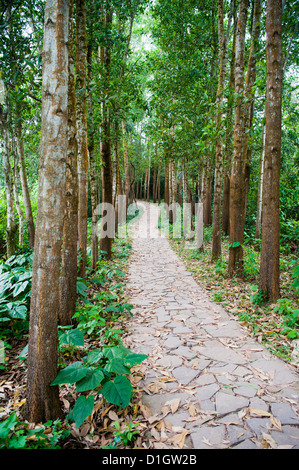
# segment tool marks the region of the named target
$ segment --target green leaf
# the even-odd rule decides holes
[[[107,372],[119,374],[130,374],[130,369],[126,367],[123,363],[123,360],[119,358],[114,358],[109,361],[109,362],[105,367],[105,371]]]
[[[128,406],[131,398],[132,386],[130,382],[126,377],[122,376],[118,376],[112,381],[106,382],[102,389],[103,395],[108,402],[114,404],[118,406],[124,407]]]
[[[60,340],[62,344],[71,344],[79,346],[84,346],[84,333],[77,328],[72,330],[68,330],[60,334]]]
[[[129,367],[133,367],[137,365],[143,361],[148,358],[148,355],[142,354],[131,353],[126,356],[124,360],[125,365],[126,365]]]
[[[78,361],[73,363],[61,370],[59,372],[57,376],[54,380],[51,385],[59,385],[67,383],[73,384],[73,383],[77,382],[87,375],[88,368],[84,366],[83,366],[81,361]]]
[[[89,363],[93,363],[98,362],[103,358],[104,354],[102,349],[97,349],[93,350],[88,353],[87,362]]]
[[[17,296],[26,289],[29,283],[29,281],[23,281],[25,282],[19,283],[17,284],[14,289],[13,293],[13,297],[15,297]]]
[[[104,374],[101,369],[93,367],[89,367],[86,376],[78,382],[76,384],[76,390],[79,392],[87,391],[89,390],[93,390],[98,387],[104,378]]]
[[[94,398],[93,396],[85,397],[84,395],[80,395],[76,401],[75,405],[72,412],[72,415],[74,419],[77,428],[81,427],[80,426],[88,416],[90,416],[93,410],[94,404]]]

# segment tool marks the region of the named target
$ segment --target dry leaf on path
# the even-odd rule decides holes
[[[182,449],[184,445],[186,437],[190,432],[187,430],[185,430],[185,431],[170,438],[169,439],[170,442]]]

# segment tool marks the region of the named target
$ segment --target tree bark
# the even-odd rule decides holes
[[[90,118],[89,121],[90,122],[87,135],[88,141],[89,167],[89,175],[91,199],[92,221],[92,254],[91,267],[95,270],[97,266],[99,255],[98,217],[98,209],[97,186],[97,177],[95,155],[95,151],[94,134],[95,132],[93,118],[93,103],[92,88],[87,86],[88,109]],[[92,17],[89,23],[89,33],[87,49],[87,69],[88,83],[90,83],[92,79],[92,67],[93,45],[93,32]],[[93,10],[93,2],[90,6]]]
[[[237,30],[236,25],[237,21],[236,14],[236,2],[234,2],[234,15],[233,38],[232,49],[230,63],[230,68],[229,85],[226,115],[226,135],[225,139],[224,162],[224,173],[223,190],[222,213],[222,230],[225,235],[229,235],[229,217],[230,219],[229,211],[230,189],[231,164],[232,160],[233,146],[232,142],[233,140],[233,121],[234,117],[233,113],[234,105],[234,93],[235,71],[235,52],[236,32]]]
[[[245,167],[244,162],[243,142],[244,140],[244,113],[243,104],[244,82],[244,53],[245,37],[248,9],[248,0],[241,0],[239,6],[239,10],[236,41],[235,66],[235,81],[236,105],[235,118],[234,139],[233,160],[230,184],[230,237],[229,260],[228,273],[231,278],[235,273],[239,275],[243,274],[243,233],[244,201],[243,197],[244,189],[244,181],[245,177],[244,172]]]
[[[87,222],[88,174],[88,155],[87,132],[86,78],[87,70],[87,48],[86,25],[86,0],[76,0],[76,88],[77,122],[77,136],[78,180],[78,237],[80,254],[79,263],[79,276],[84,279],[86,272],[87,233]]]
[[[111,210],[113,202],[112,185],[112,171],[111,146],[111,126],[110,109],[107,103],[103,102],[102,137],[102,150],[103,172],[103,203],[107,205],[104,209],[101,230],[101,240],[100,244],[101,250],[109,260],[111,257],[111,253],[113,236],[112,235],[115,219],[112,220],[112,214],[109,214],[109,209]],[[111,46],[109,42],[104,49],[103,58],[104,62],[106,86],[109,87],[110,70],[111,60]],[[112,17],[112,13],[109,9],[106,13],[105,23],[107,28],[111,28]],[[104,230],[108,230],[107,231],[104,237]]]
[[[60,298],[59,323],[64,326],[72,324],[72,318],[75,313],[76,307],[77,266],[78,216],[78,180],[77,157],[76,126],[76,107],[75,84],[74,66],[73,43],[73,0],[70,1],[69,24],[69,38],[68,49],[69,53],[68,72],[68,143],[67,154],[66,177],[66,198],[65,213],[63,231],[63,239],[61,273],[60,280]]]
[[[33,248],[34,244],[35,234],[35,226],[33,218],[32,209],[29,190],[26,172],[25,158],[24,153],[23,139],[22,124],[21,119],[17,119],[17,129],[16,136],[17,150],[19,161],[19,171],[21,184],[25,210],[26,220],[28,229],[29,245]]]
[[[57,321],[59,305],[59,280],[65,204],[67,133],[67,101],[68,79],[68,32],[69,0],[47,0],[45,6],[45,12],[43,52],[43,67],[42,88],[43,92],[41,132],[41,151],[39,181],[39,191],[32,279],[28,356],[27,395],[26,402],[28,421],[38,423],[56,419],[62,415],[59,399],[58,386],[51,385],[57,374]]]
[[[14,197],[16,208],[18,214],[19,224],[18,230],[19,234],[19,247],[22,247],[24,242],[24,215],[22,209],[20,205],[19,196],[19,165],[18,158],[15,158],[14,163],[14,184],[13,182]]]
[[[221,136],[222,128],[223,105],[224,89],[226,69],[226,37],[224,31],[224,23],[223,0],[218,0],[218,31],[219,39],[220,61],[220,66],[218,82],[218,86],[216,100],[216,128],[217,132],[216,143],[215,169],[214,190],[213,221],[212,255],[212,260],[218,259],[221,255],[221,204],[223,168],[223,141]]]
[[[14,202],[13,185],[10,161],[9,154],[9,134],[7,118],[8,116],[8,109],[5,102],[6,96],[4,102],[0,104],[0,116],[2,132],[2,163],[4,176],[6,196],[6,248],[7,258],[9,258],[15,253],[16,247],[16,235],[17,227],[15,219],[14,208]]]
[[[279,202],[280,169],[281,153],[281,117],[282,95],[283,64],[282,49],[282,4],[281,0],[268,0],[267,4],[266,23],[267,60],[266,116],[265,139],[264,174],[263,191],[262,226],[262,237],[259,288],[265,297],[273,301],[277,300],[280,295],[279,251],[280,233]]]

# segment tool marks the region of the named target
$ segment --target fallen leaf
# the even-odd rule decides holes
[[[165,405],[166,405],[170,406],[172,414],[173,412],[174,414],[177,410],[179,406],[180,402],[180,398],[176,399],[174,399],[165,403]]]
[[[110,410],[108,414],[108,415],[112,422],[113,421],[118,421],[119,419],[117,414],[112,410]]]
[[[282,429],[280,420],[276,418],[272,415],[271,414],[270,419],[271,423],[278,429],[281,431]]]
[[[265,446],[267,443],[269,447],[273,449],[277,448],[277,444],[275,440],[272,437],[272,436],[266,433],[262,432],[263,439],[262,444],[262,445],[264,444]]]
[[[271,417],[272,415],[272,414],[264,410],[257,409],[251,408],[249,408],[249,412],[258,416]]]
[[[173,444],[178,446],[178,447],[182,449],[184,445],[186,437],[189,433],[189,431],[185,430],[187,431],[185,431],[170,438],[169,441],[173,443]]]

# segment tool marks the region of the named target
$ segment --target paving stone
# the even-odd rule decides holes
[[[291,406],[287,403],[272,403],[271,406],[271,410],[274,416],[280,420],[281,424],[295,425],[299,425],[299,419],[298,417],[293,410]]]
[[[230,413],[222,417],[217,419],[217,423],[228,424],[236,424],[234,425],[242,424],[242,421],[237,413]]]
[[[232,412],[237,411],[248,406],[249,402],[246,398],[242,397],[238,397],[234,395],[231,395],[227,393],[219,391],[216,395],[216,409],[217,413],[222,414],[228,413]]]
[[[233,390],[235,394],[250,398],[254,397],[257,393],[258,389],[259,388],[248,385],[242,385],[244,386],[235,387]]]
[[[143,395],[142,400],[143,403],[151,410],[152,414],[153,415],[158,414],[158,416],[161,412],[162,407],[168,402],[172,400],[179,399],[181,400],[181,406],[183,403],[187,403],[190,398],[190,395],[184,392],[176,393],[166,392],[168,393],[163,393],[151,395]]]
[[[206,399],[208,400],[201,400],[199,404],[201,410],[206,411],[212,411],[210,412],[216,411],[215,403],[210,400]]]
[[[182,366],[183,360],[183,359],[178,356],[167,354],[169,355],[166,355],[156,361],[156,364],[159,365],[166,367],[172,367],[170,368]]]
[[[198,385],[208,385],[216,382],[215,376],[212,374],[201,374],[200,376],[196,378],[195,383]]]
[[[261,449],[255,443],[250,440],[247,440],[247,439],[232,447],[232,449]]]
[[[228,363],[241,364],[246,364],[246,359],[232,349],[220,345],[216,346],[199,347],[198,352],[202,355],[211,359]]]
[[[213,396],[214,396],[216,392],[218,392],[220,388],[218,384],[214,383],[213,384],[205,385],[200,387],[197,391],[196,396],[200,401],[209,399]]]
[[[186,385],[190,383],[199,373],[197,370],[182,366],[177,368],[172,371],[172,375],[177,379],[180,384]]]
[[[257,397],[253,397],[250,401],[249,406],[249,408],[258,410],[267,411],[268,413],[269,409],[269,405],[266,402],[261,399]]]
[[[185,358],[193,358],[195,355],[193,351],[188,347],[181,346],[174,350],[173,349],[173,354],[175,354],[181,356]]]
[[[210,427],[208,426],[202,426],[194,432],[191,433],[191,438],[195,449],[218,449],[225,448],[226,445],[224,444],[225,438],[225,426]]]
[[[182,345],[182,341],[179,338],[171,336],[164,342],[164,347],[167,349],[171,350],[176,349],[180,346]]]
[[[271,422],[269,418],[248,418],[246,421],[246,425],[254,432],[259,440],[261,440],[263,436],[262,437],[262,433],[269,433],[269,430],[272,426]]]
[[[249,431],[240,426],[234,425],[228,425],[227,427],[227,431],[229,443],[229,446],[233,446],[239,443],[252,437],[253,437],[253,433]]]
[[[293,446],[293,449],[299,449],[299,431],[298,427],[292,426],[282,426],[282,427],[281,431],[279,431],[273,430],[271,434],[272,437],[278,445],[282,445],[283,446],[288,445]]]

